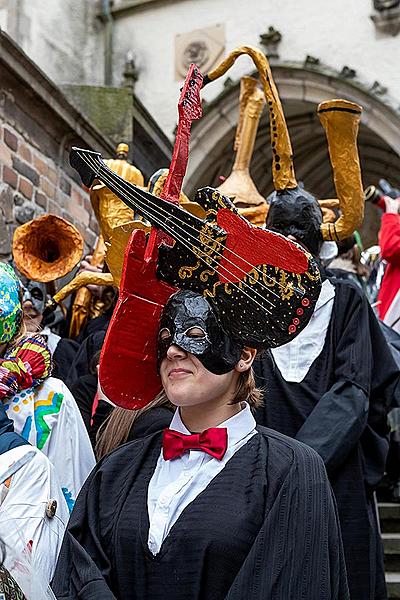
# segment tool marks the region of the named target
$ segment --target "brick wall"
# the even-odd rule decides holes
[[[98,231],[98,225],[91,208],[89,196],[76,181],[52,160],[35,147],[20,133],[9,124],[5,123],[0,128],[0,255],[9,255],[11,251],[12,235],[16,226],[44,213],[55,214],[64,218],[71,222],[78,228],[85,240],[87,247],[93,247]]]
[[[87,251],[93,247],[98,233],[98,227],[87,192],[83,190],[78,174],[69,165],[69,151],[72,145],[98,150],[105,156],[110,156],[114,145],[67,99],[58,86],[48,79],[8,36],[0,30],[0,245],[0,260],[6,260],[10,257],[13,233],[16,227],[44,213],[56,214],[73,223],[79,230],[85,241]]]

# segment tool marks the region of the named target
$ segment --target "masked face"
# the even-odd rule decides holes
[[[243,346],[231,339],[221,327],[210,305],[201,295],[190,291],[180,291],[172,296],[165,307],[160,322],[158,348],[158,367],[166,356],[168,349],[171,345],[177,346],[186,352],[194,355],[209,372],[219,375],[232,371],[240,358]]]
[[[277,192],[273,192],[268,199],[270,205],[266,223],[266,227],[272,230],[287,236],[292,236],[315,256],[318,256],[322,243],[322,235],[320,229],[322,222],[322,212],[320,207],[316,198],[305,190],[300,188],[296,188]]]
[[[46,287],[44,283],[42,283],[27,279],[26,277],[20,276],[23,293],[22,303],[25,312],[31,307],[36,314],[42,314],[44,310],[46,301]]]

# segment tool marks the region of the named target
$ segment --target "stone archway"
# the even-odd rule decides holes
[[[272,68],[283,105],[294,150],[294,161],[297,179],[304,181],[305,186],[321,198],[333,197],[335,193],[328,154],[325,134],[316,113],[318,103],[328,99],[340,97],[354,101],[364,107],[358,141],[362,167],[364,186],[377,183],[379,178],[384,177],[394,185],[400,188],[400,115],[381,99],[358,84],[339,77],[337,73],[307,69],[296,65],[279,65]],[[195,190],[206,185],[218,185],[220,175],[226,176],[230,174],[233,158],[232,147],[238,114],[239,83],[223,91],[207,108],[204,117],[193,126],[188,174],[185,180],[185,192],[192,196]],[[257,137],[251,168],[252,177],[262,195],[266,196],[273,190],[271,172],[271,153],[267,112],[262,115]],[[366,246],[376,242],[379,225],[379,214],[373,207],[367,205],[365,218],[361,233]]]

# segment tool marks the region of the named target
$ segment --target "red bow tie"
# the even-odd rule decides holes
[[[163,433],[163,454],[164,460],[170,460],[181,456],[187,451],[193,449],[197,449],[205,452],[220,461],[223,457],[227,448],[227,428],[210,428],[198,434],[186,435],[171,429],[166,428]]]

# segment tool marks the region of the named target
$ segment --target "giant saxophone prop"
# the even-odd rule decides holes
[[[319,239],[338,241],[351,235],[362,223],[364,212],[363,192],[357,144],[358,129],[362,108],[357,104],[341,99],[334,99],[320,104],[317,110],[320,121],[326,132],[336,191],[338,199],[319,200],[320,209],[326,218],[319,225]],[[295,175],[291,142],[280,99],[268,61],[262,51],[252,46],[242,46],[233,51],[212,71],[205,78],[205,84],[216,80],[227,72],[239,56],[244,54],[250,56],[257,68],[269,111],[270,130],[272,151],[272,174],[275,191],[280,200],[286,199],[295,205],[296,198],[304,197],[307,193],[298,186]],[[226,185],[231,183],[235,169],[235,165],[232,174],[220,188],[225,194],[234,195],[235,187]],[[332,223],[335,217],[332,210],[338,205],[342,215]]]
[[[97,305],[93,303],[92,295],[87,285],[119,286],[122,268],[124,250],[133,229],[140,228],[149,231],[148,225],[129,208],[103,184],[99,182],[90,189],[91,203],[100,228],[101,233],[94,249],[91,264],[97,266],[106,262],[110,272],[106,273],[86,271],[81,272],[70,282],[55,294],[47,306],[46,311],[51,311],[61,302],[72,293],[77,292],[72,309],[70,332],[70,337],[76,337],[87,319],[98,315]],[[105,162],[111,170],[129,182],[143,187],[144,183],[143,176],[139,170],[128,162],[127,158],[129,150],[128,145],[122,143],[117,146],[115,159],[109,159]]]
[[[250,175],[249,169],[260,119],[265,103],[264,93],[259,89],[257,80],[252,77],[242,77],[240,87],[239,118],[234,141],[235,159],[231,174],[217,189],[226,196],[230,198],[241,215],[245,217],[255,225],[264,225],[267,212],[267,203],[258,191]]]

